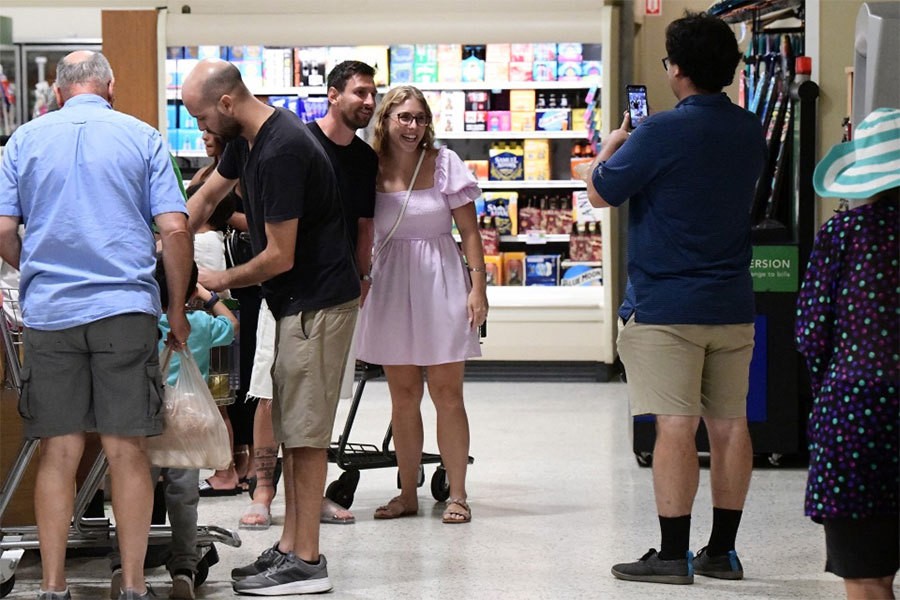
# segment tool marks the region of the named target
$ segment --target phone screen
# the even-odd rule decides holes
[[[649,115],[648,107],[646,86],[642,85],[627,85],[626,90],[629,114],[632,128],[636,127]]]

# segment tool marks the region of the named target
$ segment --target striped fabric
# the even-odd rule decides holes
[[[879,108],[875,110],[857,126],[853,141],[835,145],[816,167],[813,178],[816,193],[820,196],[853,199],[868,198],[881,191],[900,186],[900,109]]]

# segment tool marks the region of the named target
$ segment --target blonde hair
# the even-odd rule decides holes
[[[434,144],[435,137],[432,111],[422,92],[418,88],[408,85],[402,85],[391,89],[382,100],[376,113],[372,146],[378,155],[388,154],[388,148],[385,142],[387,137],[387,121],[395,107],[411,99],[419,101],[423,108],[424,112],[428,116],[429,123],[426,127],[421,146],[425,148],[431,148]]]

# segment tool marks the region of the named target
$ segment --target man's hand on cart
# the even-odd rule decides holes
[[[170,306],[167,313],[170,329],[166,342],[166,344],[175,350],[180,350],[187,347],[187,341],[190,334],[191,328],[185,313],[185,307],[183,306]]]

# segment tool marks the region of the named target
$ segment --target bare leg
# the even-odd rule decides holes
[[[417,490],[418,476],[418,468],[420,464],[423,445],[423,427],[420,407],[424,389],[422,368],[415,366],[384,366],[392,401],[392,416],[391,423],[400,479],[401,489],[400,499],[406,510],[415,510],[418,506]]]
[[[447,473],[450,489],[450,497],[465,500],[467,496],[465,481],[467,472],[470,436],[468,420],[463,401],[463,386],[464,362],[459,362],[427,367],[427,380],[429,393],[435,405],[437,418],[437,439],[442,461]]]
[[[656,415],[656,431],[657,435],[653,453],[653,474],[654,490],[658,515],[664,517],[677,517],[690,514],[698,486],[699,478],[699,465],[695,440],[695,436],[699,423],[699,417]]]
[[[896,597],[893,592],[893,585],[894,575],[881,578],[851,579],[844,579],[848,600],[892,600]]]
[[[310,562],[317,562],[319,558],[319,520],[327,470],[327,450],[323,448],[310,448],[285,448],[285,455],[291,457],[291,471],[285,470],[285,479],[293,479],[294,495],[294,513],[293,520],[294,530],[293,551],[300,559]]]
[[[272,421],[272,400],[261,398],[257,404],[254,421],[253,433],[254,449],[254,462],[253,467],[255,471],[256,483],[252,498],[252,503],[265,505],[269,510],[276,493],[274,477],[277,458],[278,445],[275,439]],[[247,513],[240,519],[243,524],[258,524],[264,520],[262,516],[255,513]]]
[[[752,446],[746,418],[722,419],[704,418],[709,437],[710,447],[710,471],[713,507],[734,510],[742,510],[749,488],[752,470]]]
[[[238,477],[233,460],[228,468],[217,470],[207,479],[214,489],[227,490],[234,489],[238,484]],[[228,412],[226,407],[219,407],[219,411],[225,423],[229,438],[229,447],[233,447],[233,430]]]
[[[145,437],[125,437],[109,435],[101,435],[101,441],[109,462],[113,511],[115,516],[118,546],[120,551],[123,574],[123,588],[132,589],[142,594],[145,589],[143,567],[147,547],[153,500],[153,486],[150,473],[150,464],[145,451]]]
[[[297,482],[294,476],[294,456],[287,448],[283,448],[283,474],[282,479],[284,483],[285,501],[285,520],[278,548],[282,553],[295,552],[297,538],[295,537],[298,526],[297,495]]]
[[[47,591],[64,591],[67,586],[64,569],[68,535],[74,508],[75,487],[76,483],[75,476],[85,443],[85,436],[82,432],[42,439],[40,445],[40,458],[35,487],[35,509],[43,574],[42,578],[41,589]]]

